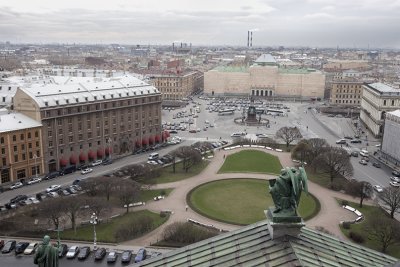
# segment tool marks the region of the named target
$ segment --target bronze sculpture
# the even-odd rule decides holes
[[[286,167],[287,168],[282,169],[279,177],[275,179],[269,181],[269,190],[272,196],[276,208],[272,212],[274,217],[289,218],[298,216],[297,212],[297,208],[299,204],[301,194],[303,190],[308,194],[307,180],[307,176],[305,171],[303,167],[297,168],[299,169]]]
[[[43,240],[42,244],[40,244],[36,252],[34,259],[34,264],[38,265],[40,267],[58,267],[59,265],[58,255],[59,247],[59,241],[57,247],[55,247],[51,244],[50,243],[50,237],[46,234],[43,239]]]

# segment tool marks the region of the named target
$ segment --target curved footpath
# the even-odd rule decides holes
[[[162,239],[163,230],[169,225],[175,222],[183,222],[190,218],[206,224],[211,224],[218,228],[226,230],[233,230],[239,228],[240,226],[223,223],[205,217],[195,212],[189,208],[186,212],[186,196],[192,188],[207,182],[229,178],[255,178],[268,180],[276,177],[278,175],[271,175],[251,173],[230,173],[216,174],[224,162],[224,155],[233,154],[241,150],[249,148],[242,148],[226,151],[215,151],[214,156],[209,165],[199,174],[187,179],[175,182],[155,185],[151,189],[156,189],[173,188],[173,191],[165,199],[158,201],[152,201],[144,206],[138,207],[132,210],[147,209],[157,213],[164,210],[170,210],[173,212],[168,221],[153,231],[139,238],[121,243],[121,245],[148,246]],[[340,207],[335,198],[345,199],[351,201],[357,201],[356,199],[344,194],[327,189],[309,181],[309,191],[319,199],[321,206],[321,210],[315,217],[306,222],[306,226],[312,228],[321,226],[336,236],[341,239],[346,239],[339,229],[339,222],[346,220],[353,220],[357,217],[352,213]],[[283,166],[294,166],[289,153],[270,151],[257,148],[250,148],[263,151],[269,153],[278,157]],[[363,201],[367,204],[372,204],[372,201]],[[264,192],[268,193],[267,186]]]

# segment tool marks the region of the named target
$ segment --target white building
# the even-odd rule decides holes
[[[400,140],[399,136],[400,130],[400,110],[395,110],[386,114],[383,138],[381,150],[382,154],[382,157],[386,158],[386,159],[396,163],[400,162]]]
[[[363,86],[361,105],[360,119],[372,133],[375,136],[382,136],[383,130],[384,120],[386,112],[393,111],[400,108],[400,90],[392,87],[388,85],[381,83],[371,83]]]

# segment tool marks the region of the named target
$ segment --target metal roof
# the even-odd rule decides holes
[[[369,87],[376,90],[377,91],[383,93],[399,93],[400,91],[400,90],[392,87],[388,85],[381,83],[372,83],[367,85]]]
[[[263,54],[257,58],[254,62],[257,63],[261,63],[276,64],[276,61],[274,57],[270,54]]]
[[[299,236],[297,237],[286,236],[272,240],[267,227],[267,219],[241,228],[231,232],[225,233],[167,253],[152,259],[132,265],[132,267],[137,266],[166,266],[170,267],[179,266],[222,266],[226,267],[233,266],[241,266],[245,267],[256,266],[376,266],[384,266],[395,263],[397,259],[381,253],[347,242],[341,241],[332,236],[325,234],[303,227]]]
[[[0,112],[0,133],[1,133],[20,130],[25,129],[42,126],[42,125],[39,121],[34,120],[27,116],[20,113],[1,114]]]
[[[41,83],[36,83],[29,85],[21,86],[20,90],[22,90],[32,97],[37,102],[40,107],[50,107],[82,103],[96,101],[114,99],[152,94],[157,94],[160,92],[156,88],[139,79],[130,75],[126,75],[119,77],[104,78],[96,77],[82,77],[52,76],[51,79],[45,80]]]

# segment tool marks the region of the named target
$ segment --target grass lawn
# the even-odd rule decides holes
[[[150,200],[153,200],[154,197],[159,196],[160,196],[162,191],[166,192],[165,193],[165,196],[168,196],[171,191],[174,189],[170,188],[167,188],[169,189],[160,189],[148,190],[144,190],[140,191],[140,196],[138,201],[146,202]]]
[[[306,167],[306,169],[307,175],[309,180],[322,186],[329,189],[333,189],[330,186],[331,182],[330,179],[329,174],[325,173],[315,173],[310,167]],[[348,180],[342,176],[338,176],[333,179],[333,184],[339,188],[345,188],[345,186],[348,182]]]
[[[187,196],[188,202],[193,209],[205,216],[210,218],[229,223],[243,225],[250,224],[265,219],[264,211],[274,204],[268,190],[268,183],[266,180],[252,179],[244,179],[231,179],[215,181],[201,185],[193,189]],[[305,219],[309,219],[317,214],[319,210],[319,203],[314,197],[302,195],[299,208],[299,212]]]
[[[190,177],[194,176],[200,173],[209,163],[209,161],[205,160],[199,164],[190,168],[188,172],[186,173],[182,168],[182,162],[180,162],[176,164],[176,171],[174,174],[172,165],[162,168],[160,176],[151,180],[149,184],[155,184],[168,183],[183,180]]]
[[[160,217],[159,213],[154,213],[147,210],[141,210],[143,211],[132,212],[113,219],[108,222],[101,223],[96,226],[97,240],[100,242],[105,242],[112,243],[116,242],[114,235],[116,230],[119,225],[123,224],[141,216],[150,216],[153,220],[153,225],[152,230],[156,228],[165,222],[169,217]],[[76,235],[73,230],[67,230],[60,233],[60,238],[70,240],[93,241],[93,227],[91,224],[86,226],[78,227]]]
[[[223,165],[217,173],[242,172],[265,173],[279,174],[282,167],[278,157],[272,155],[261,151],[255,150],[244,150],[228,156],[225,161]]]
[[[364,230],[364,226],[368,220],[372,216],[376,216],[376,212],[383,217],[383,216],[390,217],[385,211],[378,207],[365,205],[363,203],[363,208],[360,208],[358,203],[349,202],[349,206],[355,208],[361,212],[364,216],[364,221],[356,224],[352,224],[350,229],[344,229],[341,224],[340,227],[341,231],[348,237],[350,232],[351,231],[355,232],[363,236],[366,241],[360,245],[379,251],[381,251],[381,244],[374,240],[368,239],[368,233]],[[400,243],[395,245],[391,245],[387,250],[387,254],[391,256],[395,257],[399,259],[400,257]],[[337,201],[341,204],[341,199]]]

